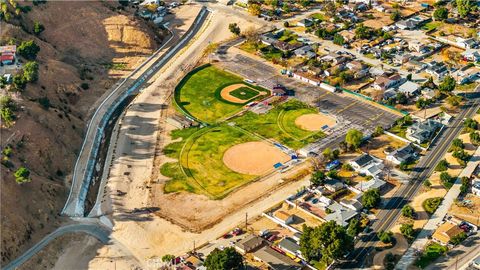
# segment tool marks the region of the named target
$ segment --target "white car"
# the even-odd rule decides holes
[[[477,269],[480,269],[480,255],[476,257],[473,261],[471,265]]]

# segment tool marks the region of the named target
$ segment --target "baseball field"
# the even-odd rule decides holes
[[[270,95],[269,91],[265,89],[245,83],[241,77],[213,66],[209,65],[205,65],[189,73],[180,83],[176,88],[175,95],[175,101],[177,105],[183,112],[188,114],[202,122],[212,124],[216,123],[229,116],[234,114],[242,109],[243,105],[251,101]]]
[[[184,191],[205,195],[212,199],[221,199],[238,187],[250,182],[274,170],[274,164],[288,162],[291,158],[291,150],[296,150],[325,136],[324,129],[335,124],[335,120],[318,112],[315,108],[292,98],[277,104],[272,104],[265,114],[257,114],[245,108],[244,104],[270,95],[269,91],[259,87],[244,83],[243,78],[212,66],[202,66],[185,77],[176,89],[175,100],[181,112],[208,124],[207,126],[173,130],[171,136],[173,142],[164,147],[164,154],[177,161],[164,163],[160,170],[163,175],[170,178],[165,184],[164,189],[166,193]],[[238,113],[226,121],[224,119]],[[279,147],[279,143],[289,148]]]

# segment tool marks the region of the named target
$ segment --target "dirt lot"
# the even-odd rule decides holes
[[[290,224],[289,225],[298,230],[302,231],[303,229],[302,230],[303,225],[306,225],[310,227],[315,227],[321,225],[323,222],[317,218],[309,215],[305,213],[305,212],[298,208],[296,208],[286,203],[283,203],[280,208],[275,211],[275,212],[282,211],[290,215],[295,215],[294,222]]]
[[[386,155],[385,150],[389,149],[391,151],[402,147],[406,145],[407,145],[407,143],[385,134],[381,135],[381,136],[371,139],[367,146],[363,146],[362,150],[366,152],[367,151],[374,156],[379,158],[381,159],[385,159]]]
[[[299,127],[305,130],[312,131],[320,131],[325,126],[332,127],[336,124],[336,120],[330,116],[320,113],[316,114],[305,114],[300,116],[295,120],[295,124]]]
[[[459,218],[467,221],[478,226],[480,226],[480,214],[478,213],[478,209],[480,209],[480,197],[477,196],[472,194],[468,194],[464,199],[464,201],[469,201],[469,203],[464,205],[460,203],[455,203],[453,204],[448,212],[448,214],[456,216]]]
[[[236,172],[244,174],[255,175],[262,175],[274,168],[273,165],[279,162],[282,163],[289,161],[290,157],[273,145],[265,142],[249,142],[245,143],[239,144],[228,149],[224,154],[223,161],[227,167]]]

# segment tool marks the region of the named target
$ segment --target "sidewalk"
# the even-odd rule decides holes
[[[473,172],[480,162],[480,147],[478,147],[467,165],[460,174],[452,187],[445,196],[441,205],[430,218],[421,231],[413,243],[396,265],[395,269],[407,269],[415,260],[417,258],[416,253],[421,252],[429,241],[428,236],[432,235],[438,225],[443,219],[453,203],[460,193],[461,179],[464,176],[470,176]]]

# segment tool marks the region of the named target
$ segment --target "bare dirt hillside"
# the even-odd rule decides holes
[[[18,43],[24,40],[34,40],[41,48],[36,60],[39,64],[39,78],[37,82],[28,84],[25,90],[19,93],[10,93],[17,102],[20,108],[16,113],[17,118],[13,127],[1,129],[1,146],[11,145],[13,152],[11,159],[14,168],[1,167],[1,264],[5,265],[65,220],[59,214],[67,196],[71,171],[82,140],[82,135],[93,106],[102,94],[155,50],[159,45],[164,33],[134,16],[132,10],[120,10],[115,2],[48,1],[47,3],[32,7],[31,12],[23,13],[8,23],[0,22],[0,41],[2,45],[13,39]],[[31,182],[19,185],[15,182],[13,172],[22,165],[31,170]],[[31,34],[34,22],[40,22],[46,29],[38,36]],[[49,100],[50,106],[41,106],[39,100]],[[26,1],[21,5],[29,5]]]

